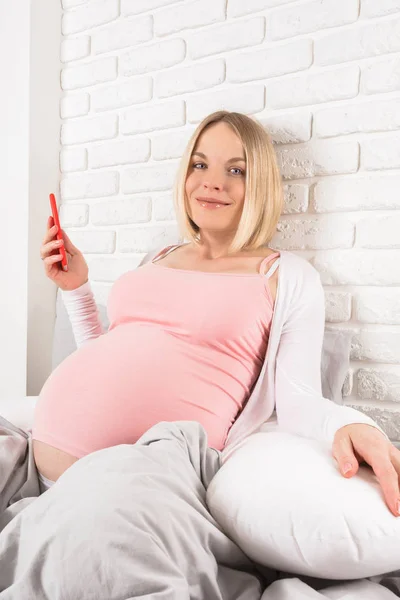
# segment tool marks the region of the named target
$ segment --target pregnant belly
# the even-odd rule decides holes
[[[210,446],[221,450],[228,430],[238,411],[237,397],[243,393],[239,367],[228,362],[229,358],[220,357],[216,374],[216,357],[210,355],[210,349],[200,348],[152,326],[125,324],[82,346],[60,364],[47,380],[41,392],[36,408],[32,433],[34,456],[39,471],[46,477],[54,481],[77,460],[92,452],[115,445],[135,443],[147,430],[161,421],[197,421],[206,429]]]
[[[51,481],[55,481],[73,464],[80,459],[47,444],[33,439],[33,449],[34,457],[37,468],[42,475]]]

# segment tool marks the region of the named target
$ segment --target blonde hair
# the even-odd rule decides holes
[[[262,125],[254,119],[237,112],[217,111],[206,117],[198,126],[190,138],[180,163],[174,186],[174,205],[179,229],[181,236],[196,244],[200,243],[199,227],[193,222],[188,213],[185,186],[192,155],[201,134],[211,125],[222,122],[228,124],[241,141],[246,159],[246,187],[245,198],[241,218],[235,235],[227,252],[233,253],[245,250],[254,250],[269,243],[275,232],[278,221],[283,208],[283,190],[281,177],[274,148],[269,135]]]

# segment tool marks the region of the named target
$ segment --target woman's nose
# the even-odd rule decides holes
[[[220,190],[222,189],[222,185],[218,184],[214,184],[204,183],[204,188],[207,190]]]
[[[202,184],[205,189],[212,190],[222,190],[224,187],[224,175],[219,168],[213,168],[209,166],[206,171],[202,171]]]
[[[220,190],[224,187],[222,181],[216,178],[212,178],[208,177],[203,182],[204,187],[207,189],[213,189]]]

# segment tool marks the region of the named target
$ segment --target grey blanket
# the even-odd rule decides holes
[[[279,572],[253,564],[227,536],[210,514],[205,501],[207,487],[220,466],[220,453],[207,447],[207,437],[202,427],[194,422],[161,423],[153,427],[135,445],[121,445],[95,452],[79,460],[63,474],[52,488],[40,495],[38,478],[33,458],[31,435],[0,417],[0,600],[127,600],[131,599],[178,600],[351,600],[390,600],[400,596],[400,572],[369,580],[335,582],[306,578]]]

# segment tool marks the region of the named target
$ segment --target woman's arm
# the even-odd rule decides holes
[[[98,310],[89,281],[73,291],[62,291],[62,298],[71,323],[77,347],[79,347],[89,340],[97,338],[104,333],[100,319]]]
[[[283,328],[276,359],[276,378],[275,383],[277,420],[282,429],[306,437],[326,441],[332,443],[337,430],[346,425],[357,423],[372,425],[384,433],[380,427],[371,419],[358,410],[337,404],[323,397],[321,386],[321,359],[325,326],[325,308],[324,293],[318,272],[314,269],[306,272],[304,287],[301,296],[296,302]]]

